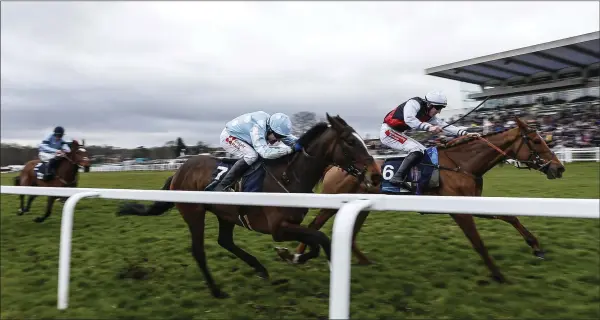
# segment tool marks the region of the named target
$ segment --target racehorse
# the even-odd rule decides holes
[[[516,118],[517,127],[501,132],[491,133],[478,138],[457,138],[438,149],[439,167],[439,187],[427,189],[422,194],[445,196],[482,196],[483,175],[495,166],[507,159],[517,160],[528,168],[540,171],[550,179],[561,178],[565,171],[564,167],[537,132],[520,119]],[[496,281],[504,282],[505,278],[490,256],[478,232],[472,215],[464,214],[450,214],[482,258]],[[339,168],[332,168],[325,174],[322,193],[378,193],[382,190],[374,186],[366,186],[344,172]],[[521,235],[532,249],[535,256],[543,259],[544,254],[536,237],[523,226],[516,216],[500,216],[474,215],[477,217],[501,220],[511,224]],[[360,264],[370,264],[369,259],[356,247],[356,237],[369,212],[364,210],[357,219],[354,230],[352,249]],[[335,214],[336,210],[322,208],[308,227],[318,230]],[[292,262],[292,255],[286,250],[279,250],[278,254],[282,258]],[[297,254],[303,253],[306,245],[300,244],[296,249]],[[378,167],[383,167],[385,161],[377,159]],[[428,201],[426,197],[422,201]]]
[[[127,202],[120,210],[120,214],[146,215],[159,215],[176,206],[188,226],[192,240],[192,254],[203,274],[209,289],[215,298],[224,298],[228,296],[225,292],[221,291],[215,283],[207,266],[204,247],[205,211],[210,211],[217,216],[219,227],[218,244],[251,266],[261,278],[268,280],[269,276],[265,267],[253,256],[236,245],[233,239],[233,230],[236,225],[264,234],[271,234],[274,241],[299,241],[308,245],[310,251],[295,258],[298,263],[303,263],[318,256],[320,246],[330,260],[330,240],[323,232],[300,225],[309,209],[303,208],[270,207],[179,203],[156,202],[148,208]],[[262,159],[245,174],[251,174],[257,170],[264,170],[264,176],[260,178],[263,187],[259,191],[265,192],[310,193],[321,178],[328,165],[336,165],[344,169],[360,181],[370,184],[370,176],[368,167],[373,165],[374,159],[369,153],[361,137],[339,116],[332,117],[327,114],[329,125],[325,122],[317,124],[299,138],[298,143],[303,147],[301,151],[276,159]],[[202,191],[211,181],[225,160],[205,155],[198,155],[187,160],[165,184],[162,190],[177,190]]]
[[[71,150],[62,157],[56,167],[55,176],[49,181],[45,181],[37,177],[35,172],[36,166],[42,162],[38,159],[32,160],[27,162],[21,172],[14,179],[14,186],[30,186],[53,187],[77,187],[78,171],[80,166],[85,168],[87,173],[90,163],[88,153],[82,142],[81,146],[75,139],[72,142],[68,143]],[[44,221],[51,215],[54,202],[58,197],[48,196],[45,215],[34,219],[34,221],[40,223]],[[20,195],[20,208],[17,214],[22,215],[30,210],[32,201],[38,196],[30,195],[28,199],[26,207],[24,207],[24,195]]]

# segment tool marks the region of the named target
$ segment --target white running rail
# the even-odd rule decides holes
[[[58,298],[57,305],[58,309],[67,309],[68,303],[71,245],[74,210],[77,202],[85,198],[96,198],[130,200],[241,205],[274,206],[340,209],[335,217],[333,228],[330,287],[330,319],[349,319],[350,293],[350,252],[353,229],[356,218],[361,210],[380,211],[409,211],[439,213],[521,216],[562,217],[571,218],[600,218],[600,201],[596,199],[517,198],[499,197],[453,197],[431,196],[399,196],[375,194],[294,194],[272,193],[242,193],[218,192],[112,189],[32,187],[0,186],[0,194],[9,194],[69,197],[63,208],[59,260]]]

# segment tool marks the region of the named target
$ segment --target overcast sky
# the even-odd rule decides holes
[[[124,147],[157,146],[181,136],[189,146],[201,139],[215,146],[224,124],[237,115],[251,111],[282,112],[315,111],[317,115],[340,114],[363,135],[376,136],[385,113],[407,98],[424,95],[428,90],[437,89],[447,93],[451,105],[458,107],[462,105],[459,82],[424,75],[424,69],[461,60],[596,31],[600,23],[598,1],[532,2],[312,2],[56,2],[1,2],[1,141],[35,145],[57,125],[65,126],[68,137],[85,138],[88,144],[108,144]]]

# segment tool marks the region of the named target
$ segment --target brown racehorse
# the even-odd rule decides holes
[[[27,162],[21,172],[15,179],[14,184],[17,186],[30,186],[53,187],[75,187],[77,184],[78,170],[80,166],[85,167],[87,172],[90,165],[89,156],[82,142],[81,146],[75,139],[69,145],[71,151],[65,154],[56,166],[56,173],[53,179],[49,181],[44,181],[37,178],[33,168],[41,161],[38,159]],[[54,202],[57,198],[49,195],[45,215],[34,219],[34,221],[40,223],[44,221],[51,215]],[[32,201],[38,196],[30,195],[25,208],[24,205],[24,195],[20,195],[20,208],[17,215],[21,215],[30,211]]]
[[[439,148],[438,153],[440,169],[440,179],[439,188],[428,190],[424,194],[446,196],[481,196],[483,185],[483,175],[495,166],[507,159],[513,159],[525,164],[529,168],[541,171],[550,179],[561,178],[565,168],[537,132],[520,119],[516,118],[517,127],[500,133],[492,133],[479,138],[458,138]],[[333,168],[326,173],[323,183],[323,193],[335,194],[340,193],[380,193],[378,186],[367,187],[348,175],[339,168]],[[504,277],[490,256],[478,232],[472,215],[462,214],[450,214],[480,255],[491,272],[494,279],[500,282],[504,282]],[[521,223],[517,217],[511,216],[500,216],[474,215],[482,218],[497,219],[510,223],[522,235],[537,257],[543,258],[544,254],[537,240]],[[356,221],[352,246],[353,252],[358,259],[359,264],[370,264],[369,260],[357,247],[355,243],[356,236],[369,212],[364,210]],[[318,230],[335,214],[336,210],[322,209],[308,227]],[[287,260],[291,260],[292,255],[288,252],[281,250],[278,255]],[[300,244],[295,251],[300,254],[304,252],[305,244]],[[384,160],[377,160],[379,168],[383,165]]]
[[[330,254],[330,240],[324,233],[300,225],[309,209],[303,208],[268,207],[209,204],[198,204],[156,202],[148,208],[129,203],[120,209],[120,214],[147,215],[162,214],[174,206],[178,209],[189,228],[192,239],[192,253],[204,275],[207,284],[213,296],[219,298],[227,297],[227,294],[220,290],[214,281],[207,266],[204,247],[205,211],[210,211],[217,216],[219,227],[218,244],[247,263],[263,278],[269,277],[266,269],[256,258],[237,246],[233,239],[233,231],[236,224],[264,234],[271,234],[274,241],[299,241],[308,245],[309,252],[298,257],[296,262],[301,263],[318,256],[321,246],[329,260]],[[305,133],[298,141],[304,150],[277,159],[263,160],[259,163],[266,172],[263,181],[263,192],[310,193],[321,178],[326,167],[334,165],[344,168],[359,180],[370,184],[370,175],[367,169],[374,161],[362,139],[342,118],[327,116],[330,126],[325,123],[319,123]],[[197,191],[202,191],[210,182],[219,162],[217,158],[211,156],[199,155],[186,161],[165,184],[163,189]]]

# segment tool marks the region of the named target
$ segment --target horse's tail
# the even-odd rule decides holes
[[[174,207],[174,203],[170,202],[160,202],[156,201],[152,205],[148,206],[141,204],[131,202],[125,203],[121,206],[117,214],[118,215],[126,215],[149,216],[157,216],[163,214],[169,210]],[[174,176],[170,176],[166,181],[164,185],[160,190],[169,190],[172,180]]]
[[[16,176],[15,178],[14,176],[14,186],[19,186],[20,184],[20,176]]]

